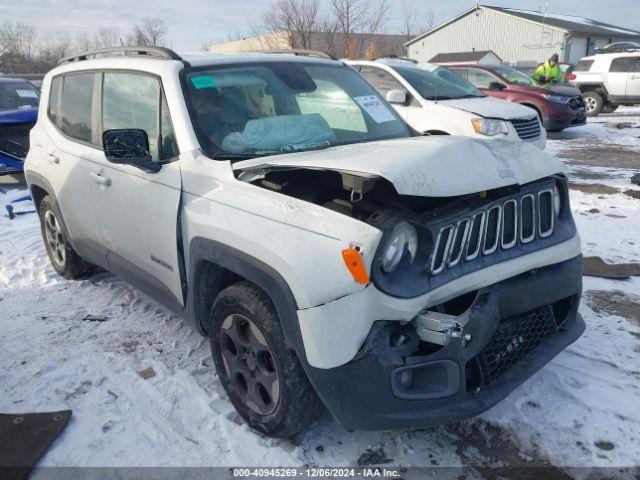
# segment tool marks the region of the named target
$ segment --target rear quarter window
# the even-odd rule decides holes
[[[574,69],[574,72],[586,72],[590,70],[594,62],[593,60],[580,60]]]
[[[60,104],[62,84],[62,77],[56,77],[52,79],[50,91],[48,106],[48,112],[49,116],[53,123],[57,125],[59,117],[60,109]]]

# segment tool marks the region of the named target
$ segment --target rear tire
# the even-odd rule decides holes
[[[583,94],[583,98],[585,102],[586,106],[586,110],[587,116],[592,117],[598,116],[603,110],[604,104],[604,100],[601,94],[597,92],[593,91],[588,91]]]
[[[41,230],[46,250],[51,263],[57,273],[67,279],[74,279],[79,278],[88,274],[93,270],[94,266],[82,259],[75,251],[70,244],[64,230],[59,212],[54,206],[53,199],[48,195],[42,199],[39,208],[39,213],[41,226]]]
[[[607,114],[615,112],[618,109],[619,105],[611,103],[608,103],[603,107],[602,112]]]
[[[286,344],[277,313],[271,301],[264,292],[248,282],[243,281],[226,288],[217,297],[212,309],[210,329],[210,341],[213,358],[219,378],[235,409],[250,426],[268,435],[278,437],[291,437],[311,424],[323,412],[323,405],[308,380],[296,355]]]

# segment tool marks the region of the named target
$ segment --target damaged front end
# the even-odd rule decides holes
[[[539,164],[522,162],[522,145],[478,145],[464,139],[444,162],[433,161],[433,156],[418,158],[420,142],[404,142],[401,156],[393,169],[373,160],[369,165],[357,158],[347,162],[344,149],[331,153],[314,151],[315,160],[278,159],[239,168],[239,180],[322,206],[374,226],[382,233],[377,249],[367,265],[371,283],[364,289],[319,306],[297,310],[306,357],[301,360],[310,379],[329,410],[346,428],[367,430],[426,427],[443,424],[476,415],[495,404],[580,336],[585,326],[577,311],[581,289],[580,243],[570,210],[567,181],[555,160],[537,150]],[[437,139],[436,148],[443,153],[452,145]],[[459,151],[465,148],[477,157],[462,158]],[[399,141],[380,142],[382,150]]]
[[[363,345],[353,360],[343,365],[328,369],[306,366],[309,377],[332,414],[349,430],[373,430],[403,428],[423,428],[454,422],[480,414],[501,400],[580,336],[584,329],[584,322],[577,313],[581,287],[581,262],[581,257],[520,275],[423,310],[408,322],[380,320],[374,323]]]

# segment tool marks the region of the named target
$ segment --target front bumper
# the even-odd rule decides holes
[[[586,124],[587,119],[586,110],[585,108],[580,108],[574,109],[569,106],[563,106],[554,106],[548,113],[543,120],[543,124],[546,129],[552,131],[558,131],[570,127],[578,126]]]
[[[496,404],[580,336],[586,326],[577,311],[581,288],[581,255],[560,263],[530,271],[479,290],[469,312],[470,318],[464,329],[470,340],[460,337],[441,348],[422,342],[411,352],[402,352],[402,346],[396,343],[398,329],[404,328],[397,322],[377,322],[355,360],[339,367],[322,369],[305,365],[309,377],[326,406],[344,427],[351,430],[378,430],[398,428],[422,428],[449,423],[477,415]],[[518,322],[523,328],[531,330],[534,320],[529,319],[533,311],[546,311],[552,316],[553,330],[547,330],[542,334],[506,329],[510,336],[504,337],[505,328]],[[493,349],[492,361],[504,361],[499,370],[491,369],[487,362],[487,349]],[[402,371],[409,369],[414,372],[410,386],[404,385]],[[501,336],[504,348],[495,355],[497,331]],[[510,354],[520,349],[525,354],[515,357]]]

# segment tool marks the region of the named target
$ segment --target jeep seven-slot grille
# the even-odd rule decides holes
[[[539,121],[538,116],[536,116],[526,119],[514,119],[510,120],[519,136],[523,140],[533,140],[539,138],[541,134],[541,126]]]
[[[430,274],[435,275],[462,262],[470,262],[480,256],[489,256],[500,250],[508,250],[519,244],[527,244],[538,238],[547,238],[553,233],[555,212],[553,190],[546,189],[535,193],[528,193],[517,198],[510,198],[498,203],[490,204],[486,208],[441,227],[437,235],[429,267]]]

